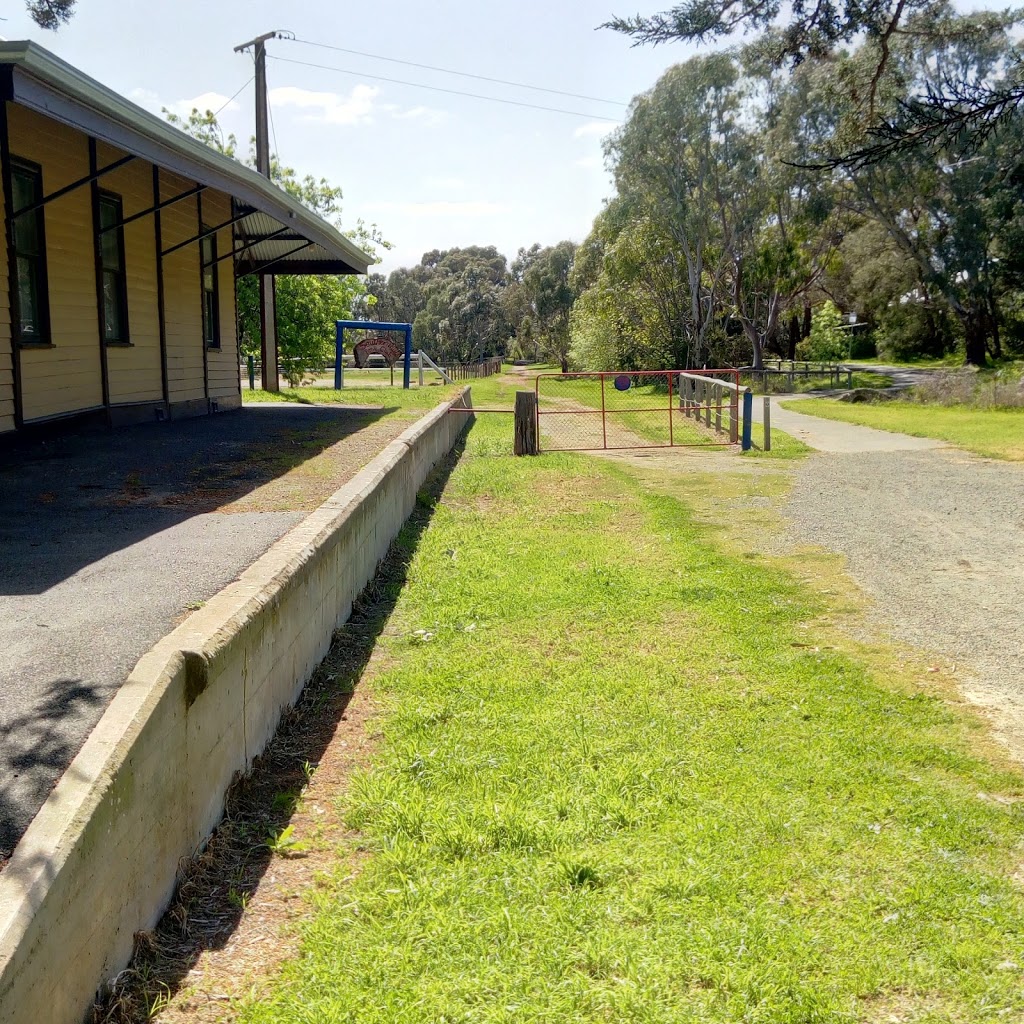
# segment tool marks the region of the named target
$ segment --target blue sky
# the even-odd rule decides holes
[[[347,69],[350,75],[270,59],[268,73],[277,146],[285,162],[301,172],[324,176],[344,188],[343,222],[374,221],[395,247],[384,256],[383,271],[417,262],[425,250],[472,244],[494,244],[511,256],[522,245],[583,238],[611,187],[601,157],[601,137],[625,112],[624,106],[510,88],[286,41],[273,41],[267,51],[275,57]],[[251,56],[233,53],[233,46],[269,29],[290,29],[297,38],[625,103],[652,84],[666,67],[690,55],[683,47],[631,49],[626,38],[594,28],[613,13],[659,10],[659,0],[520,0],[514,3],[402,0],[366,5],[313,0],[292,4],[262,0],[80,0],[75,18],[57,33],[42,32],[31,23],[18,0],[8,0],[0,30],[7,39],[31,38],[100,81],[152,110],[220,107],[252,74]],[[578,116],[508,106],[376,80],[369,76],[388,77],[575,111]],[[251,84],[219,115],[224,126],[246,140],[253,132],[253,89]]]

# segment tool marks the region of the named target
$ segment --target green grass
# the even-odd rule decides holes
[[[853,364],[872,364],[892,366],[902,368],[941,369],[954,369],[964,366],[964,358],[963,353],[953,353],[945,356],[931,358],[925,357],[904,360],[894,359],[888,359],[880,356],[855,358],[848,361]]]
[[[835,386],[829,376],[812,376],[808,377],[794,376],[793,387],[791,391],[781,377],[774,375],[769,378],[770,394],[803,393],[818,390],[827,390]],[[881,374],[865,371],[855,371],[850,379],[852,388],[886,388],[892,384],[892,378]],[[742,379],[743,384],[750,387],[757,394],[763,394],[763,386],[760,380],[746,374]],[[847,374],[841,374],[839,387],[845,389],[847,385]]]
[[[752,423],[751,438],[754,448],[742,454],[744,458],[764,458],[786,460],[801,458],[814,450],[798,439],[778,429],[773,426],[771,430],[771,449],[768,453],[764,451],[764,428],[762,423]],[[755,397],[755,402],[762,399]]]
[[[924,672],[912,682],[887,664],[878,672],[823,639],[818,617],[831,609],[778,566],[724,552],[676,495],[652,492],[612,461],[583,456],[507,457],[506,426],[481,417],[439,502],[423,495],[418,514],[433,517],[419,538],[407,528],[400,541],[412,554],[409,577],[381,639],[373,688],[382,711],[374,760],[337,799],[364,855],[353,878],[350,859],[314,891],[300,956],[234,1017],[250,1024],[422,1024],[426,1022],[748,1022],[752,1024],[836,1024],[855,1021],[976,1022],[1019,1020],[1024,1012],[1024,897],[1013,879],[1024,834],[1021,777],[970,752],[983,734],[977,722],[929,693]]]
[[[282,387],[280,393],[273,393],[258,389],[253,391],[244,388],[242,392],[243,404],[270,402],[291,402],[299,404],[333,404],[383,406],[389,409],[429,409],[457,393],[457,387],[447,386],[426,386],[422,389],[415,387],[405,390],[400,385],[393,388],[374,386],[347,386],[338,392],[331,387],[303,386],[299,388]]]
[[[783,403],[784,408],[825,418],[863,425],[879,429],[942,440],[984,456],[1024,462],[1024,409],[977,409],[964,406],[948,406],[900,401],[877,404],[859,403],[853,404],[827,399],[808,399],[795,403]]]

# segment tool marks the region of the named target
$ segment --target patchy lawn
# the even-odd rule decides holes
[[[788,1024],[859,1021],[976,1022],[1018,1019],[1024,1011],[1024,901],[1017,876],[1024,826],[1022,777],[979,756],[980,723],[946,704],[921,666],[911,671],[837,647],[823,619],[835,609],[777,564],[728,552],[678,495],[659,493],[613,460],[560,454],[520,460],[505,455],[508,424],[482,417],[424,532],[402,534],[412,564],[369,671],[381,735],[370,763],[336,794],[338,812],[355,834],[338,849],[338,867],[313,890],[299,956],[230,1017],[254,1024],[297,1022],[695,1021]]]
[[[828,390],[834,388],[847,388],[848,375],[843,373],[839,375],[838,386],[829,375],[809,376],[794,375],[793,388],[788,388],[788,380],[774,374],[769,377],[768,391],[772,394],[803,393],[820,390]],[[855,371],[850,378],[850,387],[858,389],[867,388],[880,389],[889,387],[893,382],[891,377],[867,371]],[[760,378],[745,374],[742,380],[743,384],[752,388],[756,395],[764,394],[764,386]]]
[[[860,403],[854,404],[828,399],[807,399],[791,405],[783,402],[783,407],[811,415],[922,437],[936,438],[984,456],[1015,461],[1024,461],[1024,409],[978,409],[965,406],[945,406],[896,400],[882,404]]]
[[[458,393],[459,387],[440,384],[426,385],[422,389],[415,387],[406,390],[401,387],[401,376],[394,388],[379,385],[361,386],[347,386],[341,390],[326,386],[302,386],[298,388],[283,387],[279,393],[273,393],[258,389],[253,391],[242,389],[243,404],[270,402],[290,402],[308,405],[377,406],[392,414],[405,410],[428,410]]]

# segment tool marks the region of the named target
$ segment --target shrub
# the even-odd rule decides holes
[[[797,354],[799,358],[815,361],[837,361],[846,357],[850,342],[848,332],[844,330],[842,314],[831,300],[828,300],[813,313],[810,337],[798,345]]]

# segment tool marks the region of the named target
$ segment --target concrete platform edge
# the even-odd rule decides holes
[[[468,387],[457,399],[426,414],[228,586],[142,657],[32,822],[0,876],[0,1019],[7,1024],[81,1024],[98,990],[130,961],[135,933],[154,927],[173,893],[180,861],[199,851],[222,816],[224,796],[235,774],[248,768],[273,735],[283,710],[294,702],[329,647],[333,631],[348,619],[354,599],[368,582],[415,505],[416,494],[433,467],[450,452],[473,415],[447,413],[451,405],[472,406]]]

